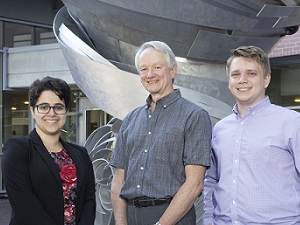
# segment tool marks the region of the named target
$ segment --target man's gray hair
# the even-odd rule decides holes
[[[139,60],[140,56],[144,50],[150,47],[154,48],[156,50],[166,54],[166,57],[170,68],[175,68],[173,67],[177,65],[177,62],[175,56],[175,55],[172,50],[166,43],[159,41],[150,41],[142,44],[138,50],[135,56],[135,65],[138,72],[139,70]]]

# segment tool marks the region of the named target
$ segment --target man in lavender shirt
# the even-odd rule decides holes
[[[269,97],[264,94],[271,80],[269,58],[260,48],[252,46],[244,46],[233,50],[231,56],[227,62],[227,71],[229,79],[229,89],[236,99],[236,103],[233,109],[233,113],[217,123],[214,128],[212,140],[212,148],[211,166],[207,171],[205,179],[204,196],[204,210],[203,225],[230,225],[234,224],[245,225],[264,225],[268,224],[279,225],[300,225],[300,114],[294,111],[283,108],[270,103]]]

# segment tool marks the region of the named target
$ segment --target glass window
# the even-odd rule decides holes
[[[40,28],[36,28],[36,34],[38,35],[36,35],[39,42],[39,44],[46,44],[57,43],[57,40],[52,30],[53,29]]]
[[[32,45],[33,41],[32,39],[33,27],[31,26],[20,24],[8,22],[5,22],[4,25],[4,47],[13,47],[28,46]]]
[[[28,91],[5,91],[3,94],[3,121],[2,134],[3,142],[6,142],[9,137],[16,136],[22,136],[26,135],[31,131],[29,125],[31,124],[30,117],[30,113],[28,99]],[[71,100],[71,106],[70,110],[67,115],[67,118],[65,126],[62,129],[61,135],[64,140],[70,142],[76,143],[76,132],[77,120],[76,105],[76,101]]]
[[[292,64],[288,65],[277,66],[272,69],[271,82],[266,92],[270,97],[272,103],[295,110],[300,112],[300,75],[299,77],[300,71],[300,64]]]
[[[28,134],[28,123],[29,125],[28,116],[28,96],[27,92],[23,91],[17,92],[18,91],[11,92],[5,91],[3,94],[3,106],[4,104],[3,110],[4,108],[3,117],[3,126],[2,130],[3,138],[2,136],[4,142],[9,138],[13,136],[17,136],[24,135]]]
[[[44,28],[27,25],[8,22],[4,22],[4,47],[18,47],[35,45],[44,44],[57,43],[57,41],[54,34],[52,30],[52,28]]]
[[[25,34],[23,35],[17,35],[13,37],[13,47],[29,46],[31,45],[31,34]]]

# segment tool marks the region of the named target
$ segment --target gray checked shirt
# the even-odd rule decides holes
[[[134,110],[125,117],[119,132],[113,154],[110,163],[113,167],[125,169],[125,183],[121,191],[121,197],[129,199],[145,196],[149,197],[158,198],[173,197],[185,181],[185,166],[190,164],[208,166],[210,165],[211,135],[211,122],[208,113],[200,107],[182,97],[178,89],[157,101],[155,110],[152,112],[150,106],[151,97],[149,96],[147,100],[147,104]]]

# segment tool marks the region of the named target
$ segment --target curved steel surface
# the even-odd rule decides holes
[[[121,119],[132,109],[144,104],[147,94],[140,83],[134,67],[134,55],[139,45],[143,42],[149,40],[159,40],[164,41],[173,49],[176,56],[184,58],[185,62],[180,63],[180,69],[175,81],[176,86],[180,88],[185,97],[208,110],[214,123],[229,114],[234,101],[228,89],[225,74],[224,63],[228,57],[230,50],[240,45],[256,45],[269,52],[272,48],[284,35],[294,33],[298,28],[300,21],[298,13],[299,7],[297,2],[265,0],[209,0],[187,1],[183,4],[178,0],[155,1],[135,0],[97,0],[62,0],[66,6],[59,11],[54,21],[54,31],[64,53],[74,80],[92,102],[111,115]],[[284,2],[290,2],[292,5],[285,5]],[[283,27],[284,23],[290,27]]]
[[[115,66],[99,54],[78,37],[85,35],[79,35],[79,30],[74,28],[75,24],[64,7],[57,15],[54,22],[54,31],[60,44],[73,77],[76,83],[92,102],[100,108],[115,117],[123,119],[126,114],[138,106],[143,105],[148,94],[140,83],[140,79],[137,74],[122,70]],[[201,106],[209,112],[213,122],[217,121],[231,112],[231,106],[225,101],[219,100],[217,96],[223,96],[228,90],[226,83],[225,74],[223,80],[214,79],[214,73],[208,74],[211,69],[208,65],[194,62],[194,66],[188,62],[180,62],[181,69],[175,87],[180,88],[182,95],[191,101]],[[213,67],[216,72],[225,73],[224,66],[217,65]],[[189,72],[201,69],[204,73],[199,77]],[[201,83],[206,85],[208,88],[201,87]],[[198,79],[199,87],[196,86]],[[211,91],[216,89],[219,91]],[[219,89],[224,89],[224,92]],[[194,88],[191,84],[195,85]]]
[[[242,45],[257,45],[268,53],[278,41],[285,35],[295,33],[300,23],[299,9],[299,1],[293,0],[207,0],[189,1],[171,0],[155,0],[151,1],[139,0],[63,0],[66,7],[62,8],[56,16],[53,25],[54,32],[63,52],[71,73],[77,85],[95,105],[118,119],[104,127],[97,130],[88,138],[85,144],[92,160],[96,178],[97,208],[96,224],[112,224],[112,215],[110,197],[110,185],[114,170],[108,166],[111,149],[122,120],[126,114],[138,106],[143,105],[148,94],[144,89],[134,67],[134,56],[139,44],[149,40],[158,40],[166,42],[173,50],[175,55],[183,59],[178,59],[179,65],[179,70],[175,80],[175,86],[180,89],[184,97],[206,109],[210,115],[213,124],[230,113],[234,100],[229,91],[225,68],[225,62],[228,57],[230,50]],[[203,213],[201,196],[195,204],[197,216],[197,224],[201,224],[201,217]]]
[[[300,25],[299,10],[299,3],[289,6],[285,5],[284,1],[258,0],[205,0],[193,1],[167,0],[162,1],[156,0],[152,1],[140,0],[97,0],[63,0],[73,17],[77,18],[99,52],[106,58],[119,62],[132,64],[132,50],[132,46],[138,46],[146,40],[160,40],[169,44],[177,56],[184,57],[195,60],[224,62],[227,58],[229,51],[234,48],[241,45],[256,45],[269,52],[282,36],[289,33],[289,27]]]
[[[92,162],[95,177],[96,193],[96,212],[95,225],[106,225],[111,224],[112,218],[112,207],[110,195],[111,184],[113,177],[114,173],[114,169],[109,165],[109,161],[113,150],[110,145],[104,144],[110,139],[115,142],[114,132],[112,127],[114,123],[118,123],[118,120],[114,120],[113,122],[97,129],[89,136],[84,145],[87,149]]]

